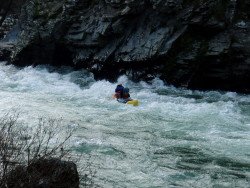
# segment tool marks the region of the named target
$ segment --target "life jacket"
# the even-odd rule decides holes
[[[124,88],[123,91],[125,93],[129,93],[129,88]]]
[[[123,94],[122,98],[127,99],[130,97],[129,90],[129,88],[124,88],[123,90]]]

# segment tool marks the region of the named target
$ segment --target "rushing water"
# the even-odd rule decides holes
[[[34,124],[37,118],[44,116],[54,118],[62,117],[65,121],[77,124],[77,130],[72,141],[73,147],[75,151],[94,156],[93,165],[97,172],[95,181],[101,187],[250,187],[250,96],[230,92],[224,93],[212,91],[208,92],[193,91],[166,86],[157,78],[150,84],[142,82],[134,84],[124,76],[118,79],[117,83],[111,83],[107,81],[95,81],[91,75],[85,71],[67,71],[63,69],[53,73],[50,68],[39,67],[35,68],[29,67],[22,69],[18,69],[12,66],[7,66],[0,63],[0,109],[1,115],[13,109],[20,109],[20,120],[29,124]],[[135,107],[118,103],[110,97],[118,83],[122,83],[129,88],[132,98],[139,99],[141,103],[139,107]]]

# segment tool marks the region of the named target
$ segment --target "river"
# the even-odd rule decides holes
[[[0,66],[0,115],[17,108],[20,112],[20,121],[32,125],[36,123],[39,117],[61,118],[68,123],[75,124],[77,130],[73,137],[71,143],[75,151],[93,156],[92,166],[96,171],[95,183],[102,187],[208,187],[250,187],[250,95],[246,95],[230,92],[206,91],[208,92],[186,90],[164,85],[161,80],[156,79],[149,83],[142,82],[136,83],[129,80],[126,76],[121,76],[115,84],[105,80],[95,81],[92,75],[86,71],[71,71],[66,67],[55,72],[52,67],[39,66],[35,68],[29,67],[18,69],[11,65],[6,65],[2,62]],[[117,83],[121,83],[130,88],[131,97],[140,100],[140,106],[135,107],[118,103],[111,98]]]

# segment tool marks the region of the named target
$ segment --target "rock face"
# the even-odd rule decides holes
[[[10,59],[11,53],[13,50],[13,45],[6,43],[1,43],[0,41],[0,61],[9,61]]]
[[[26,0],[0,0],[0,39],[2,39],[9,30],[17,23],[18,17],[19,14],[22,6]]]
[[[18,167],[8,175],[7,180],[6,187],[11,188],[54,188],[58,187],[63,188],[79,188],[79,178],[75,163],[66,162],[56,159],[41,159],[32,163],[27,167]]]
[[[97,78],[116,79],[120,74],[125,74],[136,80],[149,80],[155,77],[159,77],[170,84],[187,87],[193,89],[219,89],[246,92],[250,92],[250,1],[244,0],[114,0],[29,0],[23,8],[20,20],[21,30],[13,56],[12,63],[23,66],[33,64],[69,65],[79,68],[86,68],[94,73]]]

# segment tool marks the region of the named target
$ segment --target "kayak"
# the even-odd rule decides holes
[[[125,104],[129,104],[135,106],[139,106],[139,101],[137,100],[133,100],[129,101]]]
[[[127,101],[124,99],[118,99],[116,100],[120,103],[129,104],[135,106],[139,106],[139,100],[135,100]],[[115,95],[115,94],[111,96],[113,97],[111,98],[116,99]]]

